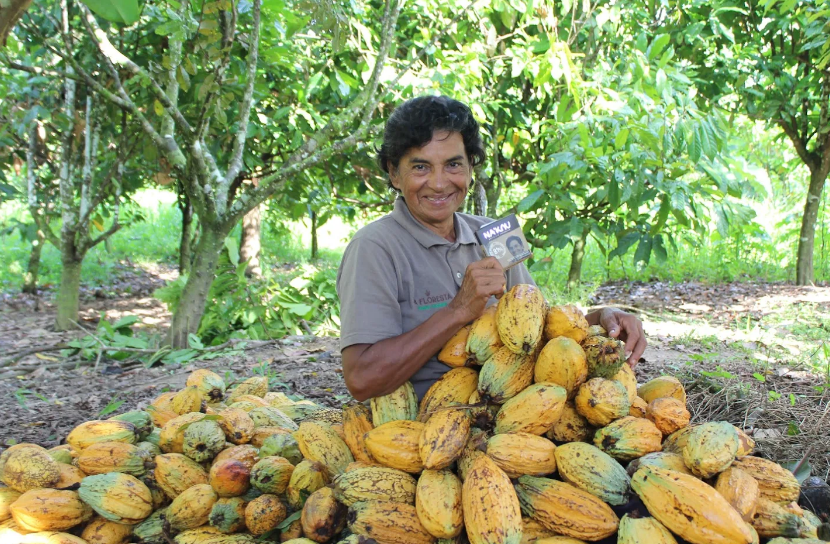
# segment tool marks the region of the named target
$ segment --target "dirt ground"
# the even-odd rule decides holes
[[[650,344],[636,370],[640,383],[659,374],[675,374],[686,384],[692,416],[697,420],[726,419],[754,434],[762,454],[780,461],[797,461],[806,452],[815,474],[826,478],[830,468],[830,449],[823,431],[830,423],[824,416],[830,409],[830,375],[819,375],[803,367],[823,340],[799,338],[788,316],[802,307],[809,308],[815,331],[826,330],[830,339],[830,288],[753,283],[710,285],[693,283],[669,284],[653,283],[612,283],[599,287],[590,302],[593,306],[615,305],[640,314]],[[15,377],[14,369],[37,364],[54,366],[60,362],[55,352],[26,356],[0,372],[0,398],[5,422],[0,428],[0,447],[24,441],[53,446],[80,422],[143,407],[162,391],[182,387],[188,373],[197,368],[211,368],[232,381],[258,373],[269,376],[272,388],[336,408],[351,400],[343,382],[337,338],[287,337],[270,345],[233,352],[184,366],[127,367],[103,357],[97,367],[44,368]],[[17,295],[0,299],[0,358],[18,350],[62,342],[86,335],[82,330],[60,333],[53,331],[54,309],[46,299]],[[110,298],[117,288],[106,293],[86,292],[82,304],[82,326],[93,330],[101,315],[111,321],[130,313],[142,319],[136,326],[161,331],[170,318],[164,307],[149,294],[164,280],[150,273],[131,279],[131,296]]]

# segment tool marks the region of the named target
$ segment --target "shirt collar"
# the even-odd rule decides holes
[[[395,201],[393,210],[391,216],[424,247],[429,248],[438,245],[452,245],[452,243],[434,232],[415,219],[405,202],[402,196],[399,195]],[[456,232],[456,242],[462,244],[478,244],[475,234],[468,224],[460,218],[460,214],[456,212],[454,215],[454,224]]]

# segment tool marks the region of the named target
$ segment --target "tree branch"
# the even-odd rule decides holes
[[[72,158],[73,128],[75,116],[75,105],[76,81],[67,78],[64,82],[64,114],[67,119],[67,125],[62,136],[62,142],[61,161],[59,177],[59,191],[60,195],[62,224],[61,229],[61,240],[64,245],[70,243],[74,238],[74,233],[77,219],[73,211],[74,193],[71,180],[70,165]],[[60,0],[61,14],[61,28],[64,35],[68,35],[69,20],[67,0]],[[71,249],[58,246],[69,251]]]
[[[236,7],[231,3],[231,11],[230,20],[224,20],[227,18],[226,11],[219,12],[220,22],[223,26],[222,49],[227,52],[216,65],[213,72],[215,90],[209,91],[203,103],[196,126],[196,138],[203,139],[209,125],[210,116],[209,112],[214,103],[224,81],[224,74],[229,64],[232,54],[232,46],[235,38],[237,19]]]
[[[5,63],[8,68],[26,72],[36,75],[44,75],[64,79],[73,79],[77,81],[81,81],[81,78],[76,75],[65,72],[24,65],[4,58]]]
[[[825,71],[822,81],[819,122],[817,129],[819,135],[817,141],[816,151],[820,154],[821,160],[821,168],[826,176],[830,170],[830,75],[830,71]]]
[[[805,164],[811,171],[817,167],[816,160],[816,156],[808,150],[804,141],[799,137],[798,130],[791,124],[786,121],[783,117],[780,117],[775,120],[778,125],[782,128],[793,144],[799,156]]]

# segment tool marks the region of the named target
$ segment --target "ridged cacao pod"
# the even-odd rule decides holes
[[[660,451],[662,434],[653,423],[645,419],[627,416],[613,422],[597,431],[594,438],[594,445],[617,460],[628,461],[656,451]]]
[[[741,515],[745,521],[751,521],[756,510],[757,502],[760,496],[758,483],[752,476],[740,469],[735,467],[730,467],[719,474],[714,487]]]
[[[737,433],[739,437],[739,446],[737,454],[738,457],[749,456],[754,450],[756,445],[754,440],[741,429],[737,427],[735,427]]]
[[[169,420],[161,429],[159,444],[160,449],[165,453],[183,453],[184,439],[184,433],[189,426],[200,421],[206,416],[200,413],[188,413]]]
[[[171,410],[165,410],[152,405],[150,405],[145,410],[150,416],[155,427],[159,430],[171,420],[179,417],[177,413]]]
[[[354,404],[343,409],[343,424],[345,441],[351,452],[355,460],[371,464],[373,460],[365,445],[364,438],[365,433],[375,428],[370,419],[371,415],[370,412],[366,406],[362,404]]]
[[[145,441],[134,444],[138,449],[142,450],[148,454],[151,459],[158,455],[160,455],[163,453],[157,445],[151,442]]]
[[[693,544],[757,544],[757,536],[749,525],[743,521],[740,514],[713,488],[694,477],[680,473],[655,467],[644,466],[640,468],[632,478],[632,487],[648,509],[649,513],[675,534]]]
[[[258,544],[257,537],[248,533],[244,533],[228,535],[224,535],[215,528],[210,526],[204,526],[193,529],[189,529],[182,532],[175,536],[173,540],[174,544]]]
[[[600,427],[607,425],[613,421],[628,415],[630,408],[627,392],[624,386],[618,381],[601,378],[592,378],[580,386],[574,401],[577,412],[588,420],[590,424]]]
[[[523,432],[538,435],[546,433],[560,418],[566,402],[567,392],[563,387],[553,383],[543,382],[531,385],[505,403],[496,415],[494,433],[506,433]]]
[[[756,510],[752,517],[751,524],[760,537],[766,538],[781,537],[793,538],[804,537],[808,527],[802,517],[789,511],[784,507],[761,496],[756,503]]]
[[[709,478],[721,472],[730,466],[734,460],[739,444],[738,437],[734,427],[726,422],[707,422],[695,427],[689,435],[683,450],[684,461],[694,475],[704,478]]]
[[[134,424],[127,421],[100,421],[95,420],[82,423],[76,427],[67,435],[66,440],[67,443],[81,450],[96,442],[123,442],[134,444],[138,441],[138,433]]]
[[[287,459],[277,456],[266,457],[254,465],[251,471],[250,476],[251,485],[263,493],[282,495],[286,490],[292,474],[294,470],[294,466]]]
[[[471,394],[477,389],[478,381],[478,372],[470,368],[455,368],[447,372],[428,389],[421,401],[417,421],[427,422],[431,416],[442,408],[452,406],[466,404]]]
[[[550,474],[556,472],[556,459],[554,455],[556,447],[551,441],[543,437],[528,433],[519,432],[495,435],[489,438],[486,447],[486,454],[511,478],[516,478],[522,475],[531,475],[538,476]]]
[[[608,505],[593,495],[570,484],[554,480],[529,476],[522,476],[516,485],[516,491],[523,513],[539,521],[547,528],[560,535],[587,540],[600,540],[609,536],[616,532],[618,525],[618,518]]]
[[[227,459],[215,460],[211,466],[208,478],[209,483],[219,497],[230,497],[243,495],[249,490],[250,486],[251,465],[244,461],[232,458],[225,458]]]
[[[668,436],[676,431],[689,425],[691,415],[682,402],[677,399],[670,397],[664,397],[656,399],[649,403],[646,412],[646,418],[653,422],[658,429],[662,432],[664,436]]]
[[[479,374],[478,390],[483,400],[499,403],[503,403],[518,394],[532,383],[535,362],[532,357],[523,353],[514,353],[505,346],[496,351],[493,356],[484,363]]]
[[[505,347],[514,353],[528,355],[533,353],[541,339],[545,323],[547,304],[540,290],[535,286],[527,284],[519,284],[514,286],[501,297],[497,306],[496,321],[499,335]]]
[[[462,503],[462,483],[450,470],[424,470],[418,480],[415,506],[418,517],[423,527],[433,536],[440,539],[449,539],[454,538],[460,534],[464,527]]]
[[[689,475],[693,475],[686,465],[684,460],[681,454],[674,453],[663,451],[647,454],[631,461],[628,465],[626,470],[630,477],[642,466],[651,466],[680,472]]]
[[[60,463],[69,464],[73,464],[80,454],[80,450],[69,444],[63,444],[49,449],[47,451],[54,460]],[[0,470],[0,474],[2,474],[2,470]],[[1,475],[0,479],[2,479]]]
[[[126,544],[132,535],[132,526],[122,524],[114,522],[100,516],[95,516],[84,528],[81,537],[87,544]]]
[[[624,468],[613,458],[598,448],[589,444],[577,442],[562,445],[557,448],[555,454],[558,471],[562,480],[590,493],[611,505],[618,506],[626,504],[629,499],[630,479]]]
[[[570,305],[565,305],[553,306],[546,312],[544,330],[545,338],[552,339],[558,337],[568,337],[580,344],[587,337],[589,325],[584,315],[578,307]]]
[[[6,458],[3,466],[2,475],[3,483],[22,493],[34,489],[54,486],[59,481],[61,476],[59,464],[49,454],[45,449],[38,446],[13,449]]]
[[[388,467],[364,467],[348,471],[334,479],[334,492],[337,499],[347,506],[363,501],[374,501],[378,500],[414,504],[416,495],[416,480],[406,472]]]
[[[133,476],[121,473],[111,473],[89,476],[82,481],[78,493],[81,499],[88,504],[101,516],[111,521],[128,524],[136,524],[148,517],[152,513],[153,503],[151,492],[145,484]]]
[[[423,468],[423,463],[420,456],[419,444],[420,436],[424,428],[424,424],[420,422],[407,420],[393,421],[376,427],[365,435],[365,443],[372,457],[380,464],[412,473],[419,473]]]
[[[130,411],[109,418],[110,421],[126,421],[131,423],[135,426],[138,437],[138,441],[144,440],[153,430],[155,426],[152,417],[148,412],[141,410],[137,410],[135,411]]]
[[[88,475],[103,474],[111,472],[121,472],[137,476],[141,476],[150,468],[154,466],[152,458],[148,452],[134,445],[121,442],[100,442],[83,449],[78,459],[78,465],[81,470]]]
[[[638,395],[648,403],[658,398],[665,397],[672,397],[677,399],[685,405],[687,400],[685,389],[679,380],[672,376],[662,376],[653,379],[638,388]]]
[[[338,409],[323,407],[311,404],[304,404],[298,403],[293,406],[309,406],[314,408],[307,412],[300,418],[299,422],[310,422],[325,423],[332,427],[343,424],[343,411]],[[306,401],[300,401],[304,403]]]
[[[315,542],[324,543],[329,541],[345,527],[347,508],[336,500],[333,490],[329,487],[324,487],[311,494],[302,509],[301,520],[302,529],[305,536]]]
[[[263,376],[256,376],[247,379],[233,388],[230,392],[226,401],[229,404],[233,403],[239,397],[245,395],[250,395],[261,398],[268,393],[268,378]]]
[[[264,534],[274,529],[286,518],[287,512],[286,507],[277,495],[265,494],[254,499],[247,504],[245,511],[245,520],[246,526],[251,534],[259,536]]]
[[[202,394],[196,386],[188,386],[178,392],[171,400],[171,407],[173,411],[180,415],[196,412],[204,412],[206,409],[206,402]]]
[[[77,489],[77,485],[79,485],[82,479],[88,475],[76,466],[62,463],[59,463],[60,478],[57,483],[51,486],[56,489]]]
[[[231,497],[229,498],[219,498],[213,505],[210,513],[208,517],[209,524],[213,527],[217,528],[220,532],[227,534],[238,532],[245,529],[245,511],[246,501],[240,497]]]
[[[288,430],[295,431],[299,429],[298,425],[280,409],[269,406],[260,406],[249,411],[248,414],[254,423],[255,427],[280,427]]]
[[[738,457],[734,462],[733,466],[742,470],[750,475],[758,482],[760,497],[779,503],[788,503],[798,500],[800,489],[798,481],[792,473],[773,461],[751,456]]]
[[[482,429],[492,429],[495,424],[495,418],[501,407],[500,405],[492,402],[486,402],[482,400],[480,393],[476,389],[470,396],[467,404],[471,406],[469,410],[473,426]]]
[[[685,446],[692,431],[697,425],[691,425],[678,430],[666,437],[663,442],[663,451],[682,455]]]
[[[614,338],[599,336],[593,336],[585,339],[582,343],[582,347],[585,352],[588,366],[588,372],[589,378],[593,378],[597,377],[611,379],[618,373],[625,362],[625,352],[624,345],[621,341]]]
[[[416,420],[418,413],[418,400],[413,385],[407,381],[391,393],[379,397],[375,397],[370,400],[372,419],[374,426],[378,427],[388,422],[402,420]]]
[[[669,530],[654,517],[634,518],[625,514],[620,521],[617,544],[677,544],[676,540]]]
[[[484,313],[477,319],[472,324],[469,332],[465,349],[475,361],[479,365],[483,364],[486,360],[490,358],[497,349],[504,346],[499,336],[496,321],[496,315],[497,305],[493,304],[485,309]]]
[[[415,507],[407,504],[382,501],[356,502],[349,507],[347,517],[349,528],[353,533],[374,539],[379,543],[390,544],[431,544],[435,543],[435,538],[427,532],[420,522]]]
[[[228,441],[235,444],[244,444],[250,442],[253,436],[255,427],[254,423],[248,413],[239,409],[229,408],[219,412],[220,420],[219,418],[218,423]]]
[[[286,496],[289,504],[293,510],[301,510],[305,502],[311,493],[325,486],[329,483],[329,479],[327,471],[322,464],[308,460],[304,460],[296,466],[291,476],[286,492]]]
[[[457,464],[457,472],[462,481],[465,481],[468,473],[476,459],[481,456],[485,455],[487,445],[488,437],[487,433],[479,429],[471,429],[470,437],[459,458]]]
[[[169,498],[173,499],[186,489],[194,485],[208,483],[208,474],[200,465],[182,454],[164,454],[155,457],[154,461],[156,466],[154,472],[156,483]]]
[[[522,537],[521,544],[529,544],[550,537],[557,536],[554,532],[548,529],[538,521],[529,517],[522,517]]]
[[[47,489],[43,488],[26,491],[10,506],[10,511],[15,523],[21,528],[27,531],[64,531],[88,520],[92,517],[92,511],[76,491]]]
[[[24,536],[19,540],[19,544],[88,544],[86,540],[68,533],[60,532],[52,532],[47,531],[43,532],[30,533]]]
[[[187,489],[174,499],[167,509],[164,516],[174,530],[179,531],[196,528],[208,523],[210,514],[214,505],[217,501],[218,497],[209,484],[198,484]]]
[[[463,327],[450,338],[437,355],[437,359],[441,362],[453,368],[462,367],[466,366],[470,356],[466,349],[466,345],[470,329],[470,325]]]
[[[185,386],[195,386],[208,403],[213,403],[221,401],[224,397],[226,385],[222,377],[215,373],[207,369],[199,369],[189,374]]]
[[[290,462],[295,465],[302,461],[303,457],[295,437],[289,433],[278,433],[267,437],[262,443],[259,450],[259,457],[279,456],[286,459]]]
[[[133,527],[133,534],[140,542],[148,544],[168,544],[167,535],[164,530],[165,521],[164,516],[166,512],[166,508],[162,508],[155,511],[146,519]]]
[[[648,407],[648,403],[638,396],[633,399],[630,410],[628,415],[635,417],[646,418]]]
[[[577,341],[565,336],[559,336],[548,341],[542,349],[536,361],[534,372],[534,379],[537,383],[542,382],[554,383],[563,387],[569,399],[574,397],[579,387],[588,379],[588,369],[586,356],[582,348]]]
[[[594,434],[595,430],[582,415],[578,413],[573,403],[569,401],[564,404],[560,417],[546,434],[547,437],[559,443],[590,441]]]
[[[184,430],[183,437],[183,453],[195,461],[200,463],[209,461],[225,448],[225,434],[217,421],[209,420],[202,420],[191,424]]]
[[[466,443],[470,433],[470,418],[465,409],[444,408],[433,414],[425,424],[419,439],[419,453],[424,469],[439,470],[447,467],[457,459]]]
[[[632,368],[627,364],[623,364],[615,375],[613,375],[611,379],[618,381],[624,385],[628,394],[629,401],[633,405],[637,396],[637,388],[638,386],[636,376]]]
[[[0,522],[4,521],[10,518],[11,516],[10,506],[20,497],[22,493],[12,488],[6,487],[0,487]]]
[[[488,456],[484,455],[475,459],[468,473],[462,489],[463,516],[467,534],[471,544],[520,544],[522,527],[519,500],[507,475]]]
[[[300,450],[306,459],[319,462],[325,466],[332,478],[337,475],[342,474],[348,464],[355,461],[346,443],[329,427],[323,424],[312,422],[302,422],[295,434]]]

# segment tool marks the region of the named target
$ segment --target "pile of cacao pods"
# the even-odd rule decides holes
[[[612,542],[623,544],[708,544],[819,543],[827,528],[815,514],[798,506],[799,484],[794,475],[775,463],[752,455],[754,442],[746,433],[724,421],[691,425],[684,388],[676,378],[666,375],[638,386],[634,373],[624,362],[624,346],[599,327],[590,327],[576,306],[549,306],[537,287],[519,284],[447,343],[438,358],[452,368],[419,401],[410,382],[390,394],[337,410],[269,391],[266,377],[253,377],[227,390],[222,377],[204,368],[189,375],[185,389],[162,394],[145,409],[77,426],[63,444],[48,450],[33,444],[18,444],[0,453],[0,532],[0,542],[30,544],[250,544],[261,542],[368,544],[490,544]],[[637,500],[644,507],[618,517],[618,512]]]

